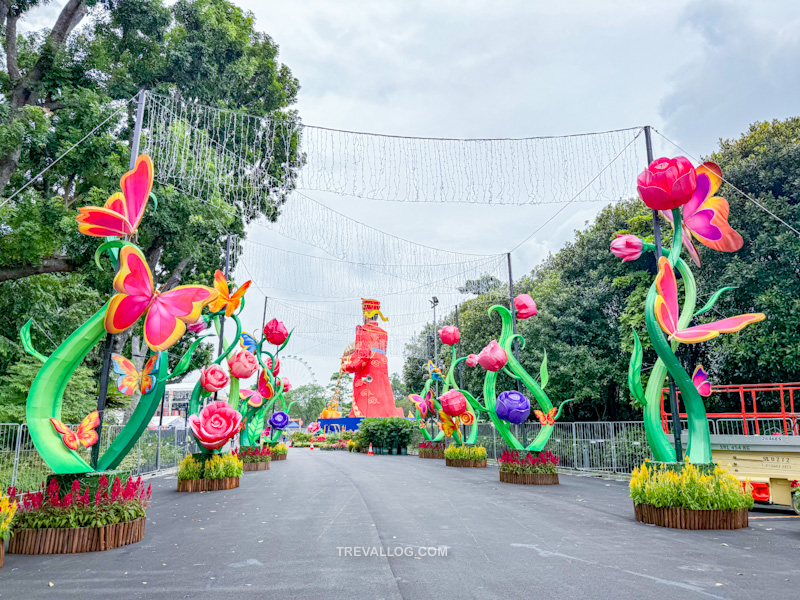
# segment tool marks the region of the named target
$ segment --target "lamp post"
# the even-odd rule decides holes
[[[438,366],[438,342],[437,338],[438,336],[436,328],[436,308],[439,302],[438,298],[435,295],[430,301],[433,312],[433,331],[434,351],[433,362],[434,366]],[[436,393],[438,398],[439,392],[439,386],[437,381],[436,386]],[[431,372],[431,378],[433,375]]]

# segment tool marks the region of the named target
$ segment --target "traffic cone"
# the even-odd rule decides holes
[[[373,450],[371,442],[369,445],[368,455],[373,455]]]
[[[310,451],[311,450],[313,451],[314,449],[314,445],[312,440],[310,447]]]

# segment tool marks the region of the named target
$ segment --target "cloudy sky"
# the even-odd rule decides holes
[[[796,116],[800,74],[800,3],[792,0],[643,2],[634,0],[545,2],[538,0],[309,0],[303,1],[239,0],[239,4],[254,13],[257,28],[270,34],[280,46],[280,59],[291,67],[301,86],[297,107],[305,123],[333,128],[411,136],[470,138],[520,137],[580,133],[650,124],[680,144],[691,155],[700,156],[713,151],[719,138],[737,137],[752,121]],[[454,205],[438,206],[367,201],[317,193],[313,198],[368,224],[406,238],[460,252],[503,253],[560,209],[560,205],[494,207]],[[602,207],[601,203],[574,203],[513,255],[515,273],[522,274],[560,247]],[[264,293],[278,295],[263,279],[246,315],[246,327],[258,329]],[[253,231],[251,238],[302,252],[319,253],[262,231]],[[308,355],[319,374],[335,370],[336,358]],[[60,2],[54,2],[37,13],[42,25],[51,22]],[[679,153],[655,137],[656,155]],[[391,368],[398,371],[403,361],[395,358]],[[255,265],[260,258],[250,255],[245,261]]]

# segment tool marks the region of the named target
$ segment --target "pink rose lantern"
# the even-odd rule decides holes
[[[507,362],[507,356],[505,350],[493,339],[480,353],[478,356],[478,363],[484,368],[489,371],[496,372],[501,370]]]
[[[478,359],[479,359],[478,355],[474,354],[469,354],[466,360],[466,365],[469,367],[475,367],[478,363]]]
[[[537,314],[537,307],[535,301],[527,294],[519,294],[514,300],[514,305],[516,313],[516,317],[519,319],[527,319]]]
[[[213,450],[222,448],[228,440],[232,439],[240,429],[242,420],[241,414],[224,401],[215,401],[210,403],[200,411],[199,415],[190,415],[189,422],[193,433],[198,442],[208,449]]]
[[[263,332],[268,342],[277,346],[279,346],[285,342],[289,334],[287,329],[284,324],[276,319],[271,319],[265,326]]]
[[[237,379],[244,379],[248,378],[254,374],[258,368],[258,362],[255,356],[250,352],[246,350],[240,350],[228,358],[228,363],[230,370],[230,374]]]
[[[458,328],[454,326],[445,326],[438,332],[441,340],[443,344],[450,345],[455,345],[460,339],[460,332]]]
[[[459,390],[451,390],[446,393],[441,395],[439,399],[442,409],[449,416],[455,417],[465,412],[467,408],[467,402],[465,397]]]
[[[201,370],[200,379],[201,385],[207,392],[216,392],[228,385],[229,379],[228,375],[219,365],[213,364],[205,367]]]
[[[616,239],[613,240],[610,245],[610,252],[625,262],[632,261],[637,259],[641,256],[643,248],[643,243],[641,239],[634,235],[627,234],[622,236],[618,234]]]
[[[680,156],[675,158],[659,158],[655,160],[638,176],[637,189],[642,201],[650,208],[656,210],[669,210],[683,206],[691,199],[696,187],[696,171],[690,160],[685,157]]]

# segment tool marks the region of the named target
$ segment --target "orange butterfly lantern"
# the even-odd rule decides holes
[[[97,443],[98,439],[98,434],[94,429],[100,425],[99,412],[95,409],[79,424],[77,432],[73,431],[58,419],[52,418],[50,420],[54,427],[62,436],[63,444],[73,451],[78,450],[79,446],[89,447]]]

